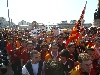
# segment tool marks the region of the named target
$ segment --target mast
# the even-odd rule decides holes
[[[98,8],[100,8],[100,0],[98,0]]]

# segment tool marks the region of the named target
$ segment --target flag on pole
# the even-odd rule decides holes
[[[66,47],[70,41],[74,40],[79,38],[81,33],[83,30],[82,23],[84,16],[86,7],[87,1],[86,2],[86,3],[81,15],[79,19],[75,24],[69,37],[66,41]]]

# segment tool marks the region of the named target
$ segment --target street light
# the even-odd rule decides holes
[[[7,8],[8,6],[8,0],[7,1]]]
[[[10,25],[10,21],[9,10],[8,6],[9,4],[8,0],[7,1],[7,3],[8,13],[9,25],[9,29],[11,26]]]

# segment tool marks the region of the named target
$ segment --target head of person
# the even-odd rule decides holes
[[[29,35],[28,37],[28,41],[32,41],[32,36]]]
[[[93,48],[89,48],[85,50],[85,54],[86,52],[91,58],[91,60],[94,60],[95,58],[95,50]]]
[[[33,64],[37,64],[40,60],[40,53],[36,50],[32,50],[30,53],[31,59]]]
[[[43,40],[38,40],[38,45],[42,45]]]
[[[8,41],[11,43],[9,44],[13,44],[13,38],[8,38]]]
[[[25,39],[22,39],[21,44],[22,47],[26,48],[27,42]]]
[[[80,42],[80,46],[83,46],[84,48],[85,44],[83,40],[82,39]]]
[[[28,51],[32,51],[34,48],[32,41],[28,41],[27,45],[26,46]]]
[[[68,49],[70,53],[73,53],[75,50],[75,43],[71,42],[68,44],[67,50]]]
[[[49,59],[47,63],[46,61],[45,70],[45,75],[63,75],[63,70],[62,66],[60,62],[54,59]]]
[[[19,37],[18,40],[20,43],[22,41],[22,37]]]
[[[17,46],[18,45],[14,42],[12,45],[14,51],[15,49],[16,51]]]
[[[55,42],[54,41],[51,45],[51,48],[52,52],[56,53],[57,51],[58,53],[59,46],[58,48],[58,44]]]
[[[99,46],[100,44],[100,35],[97,36],[97,38],[96,36],[94,41],[96,46]]]
[[[90,73],[92,66],[92,61],[90,56],[86,53],[80,53],[78,57],[78,60],[80,64],[80,68],[82,72],[85,72]]]
[[[41,47],[43,51],[47,51],[49,47],[47,43],[45,42],[43,42]]]
[[[62,63],[64,63],[70,58],[70,54],[68,50],[64,49],[60,52],[60,58]]]
[[[32,41],[34,44],[37,43],[37,38],[36,38],[32,36]]]
[[[59,43],[63,43],[64,38],[62,37],[64,36],[59,35],[58,38],[57,42]]]

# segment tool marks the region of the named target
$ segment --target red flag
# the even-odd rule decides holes
[[[86,3],[81,15],[79,19],[75,24],[75,26],[74,26],[72,31],[69,37],[66,42],[66,47],[70,41],[77,39],[80,37],[80,34],[83,30],[82,25],[82,21],[84,17],[86,7],[87,1],[86,2]]]

